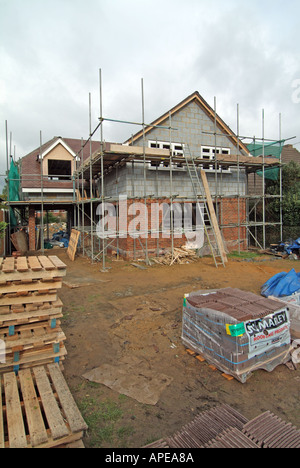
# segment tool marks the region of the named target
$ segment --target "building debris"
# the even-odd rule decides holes
[[[265,250],[262,250],[261,253],[263,253],[276,256],[282,258],[286,259],[288,258],[291,260],[299,260],[300,258],[300,238],[299,238],[295,240],[291,240],[284,242],[280,242],[276,244],[271,244],[269,249]]]
[[[174,248],[174,256],[171,251],[166,250],[161,256],[155,258],[151,258],[151,260],[158,264],[168,265],[170,266],[174,264],[184,264],[192,262],[198,260],[199,258],[196,252],[196,250],[188,248],[184,246],[179,247],[181,248]]]

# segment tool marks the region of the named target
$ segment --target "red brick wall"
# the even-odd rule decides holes
[[[31,154],[22,158],[21,175],[21,182],[22,188],[41,188],[41,163],[37,159],[36,155]],[[72,179],[71,181],[66,181],[62,180],[58,181],[52,180],[48,180],[47,177],[43,177],[43,188],[52,188],[63,189],[67,188],[72,189],[73,185]]]
[[[240,222],[244,221],[246,216],[246,206],[245,199],[240,198],[240,206],[238,211],[238,200],[235,198],[227,198],[221,200],[220,209],[219,220],[223,226],[222,232],[225,243],[228,250],[235,250],[238,245],[238,240],[240,236],[240,245],[242,249],[246,247],[246,229],[241,226],[239,230],[237,225],[239,221],[238,214],[240,214]],[[147,238],[134,239],[129,235],[114,240],[110,245],[109,250],[119,250],[120,255],[132,259],[135,249],[137,257],[144,258],[147,242],[147,250],[149,255],[156,254],[157,250],[171,249],[171,236],[165,238],[160,231],[157,238],[153,238],[150,233]],[[169,199],[154,200],[148,199],[146,205],[148,212],[148,226],[151,227],[151,205],[155,203],[170,203]],[[186,244],[186,238],[184,234],[181,236],[175,235],[173,239],[174,247],[180,247]],[[145,218],[143,214],[139,217],[139,228],[142,233],[145,228],[144,223]],[[146,202],[142,199],[140,200],[127,200],[127,209],[130,213],[130,207],[133,202],[140,202],[143,206]],[[134,212],[134,215],[128,215],[127,222],[127,228],[135,217],[137,217],[137,213]],[[162,213],[160,210],[159,215],[159,226],[161,230],[162,218]]]
[[[238,243],[239,236],[241,241],[241,248],[245,249],[247,248],[246,237],[246,228],[242,227],[238,228],[237,224],[240,224],[246,221],[246,199],[242,198],[239,199],[239,203],[237,198],[223,198],[220,207],[220,224],[223,226],[222,231],[223,237],[229,250],[234,250]]]
[[[29,212],[28,228],[29,240],[29,250],[35,250],[36,241],[35,228],[35,210],[31,208],[30,207]]]

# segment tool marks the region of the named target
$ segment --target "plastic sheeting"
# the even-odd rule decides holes
[[[20,200],[19,194],[20,182],[20,178],[18,169],[18,165],[11,158],[11,163],[9,171],[9,200],[12,201],[16,201]],[[13,209],[11,207],[10,209],[10,223],[13,228],[17,225],[17,220]]]
[[[284,251],[288,253],[289,254],[294,253],[292,252],[298,253],[300,248],[300,238],[299,238],[295,240],[290,242],[291,243],[281,243],[280,246],[282,246]]]
[[[272,296],[279,297],[289,296],[299,291],[300,291],[300,273],[296,273],[295,269],[293,269],[288,272],[282,272],[275,275],[268,280],[261,288],[261,294],[266,297]]]

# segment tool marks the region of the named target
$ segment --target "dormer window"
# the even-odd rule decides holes
[[[48,159],[48,179],[51,180],[69,180],[71,179],[72,171],[72,165],[70,160],[69,160]]]

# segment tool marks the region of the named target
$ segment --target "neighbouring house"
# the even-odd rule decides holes
[[[54,137],[32,151],[21,159],[19,166],[20,179],[18,200],[10,200],[9,202],[12,207],[17,209],[21,215],[21,219],[23,224],[27,218],[28,230],[28,243],[29,250],[35,250],[37,246],[37,231],[36,226],[42,213],[49,211],[59,214],[63,212],[67,212],[67,218],[68,230],[70,231],[73,221],[74,184],[73,175],[76,169],[90,154],[90,148],[83,147],[81,139],[75,139],[58,137]],[[92,144],[93,151],[99,146],[96,142]],[[13,180],[8,182],[12,184]]]
[[[185,213],[189,206],[193,224],[200,209],[204,225],[209,225],[204,208],[206,195],[195,181],[188,167],[188,161],[192,161],[200,180],[200,171],[205,171],[219,226],[227,249],[247,248],[247,217],[248,175],[260,168],[263,161],[258,157],[254,158],[247,147],[203,98],[198,92],[196,91],[149,125],[144,125],[142,129],[122,144],[92,141],[82,147],[82,140],[56,137],[22,158],[21,171],[21,201],[14,206],[28,207],[29,215],[29,227],[30,249],[35,245],[33,220],[43,201],[43,209],[66,209],[69,214],[68,230],[73,226],[91,236],[92,251],[117,250],[119,254],[129,257],[145,253],[154,254],[173,245],[179,246],[187,244],[192,246],[190,237],[186,235],[184,223],[171,226],[172,234],[168,238],[162,228],[164,214],[158,211],[155,229],[151,228],[154,204],[170,204],[172,213]],[[111,232],[97,232],[97,227],[105,211],[99,211],[99,206],[103,207],[105,201],[115,207],[114,217],[115,223],[115,239]],[[134,211],[138,201],[145,206],[144,220]],[[273,158],[266,158],[264,163],[271,166],[279,163]],[[194,247],[201,249],[204,245],[204,238],[200,237]],[[126,224],[121,217],[121,211],[126,207]]]
[[[77,168],[90,154],[87,145],[83,148],[83,154],[81,154],[82,141],[78,139],[55,137],[54,138],[23,157],[21,161],[21,192],[23,201],[39,200],[43,193],[43,199],[45,202],[58,200],[68,202],[73,201],[73,195],[74,191],[73,182],[73,173]],[[99,147],[99,142],[93,142],[93,150]]]
[[[282,151],[282,162],[283,164],[287,164],[292,161],[296,162],[296,163],[300,164],[300,152],[291,144],[287,144],[283,146]]]

